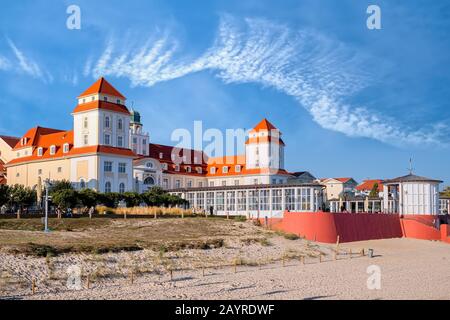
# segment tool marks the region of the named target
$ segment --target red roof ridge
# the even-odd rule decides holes
[[[252,131],[269,130],[267,131],[274,130],[278,130],[274,125],[265,118],[257,124],[252,130]]]
[[[113,96],[119,97],[123,99],[125,99],[125,97],[115,88],[102,76],[80,95],[79,94],[78,98],[89,95],[101,93],[106,94]]]

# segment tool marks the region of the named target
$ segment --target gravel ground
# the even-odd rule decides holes
[[[302,240],[288,240],[281,237],[272,237],[271,245],[231,243],[222,248],[207,250],[185,250],[169,253],[161,253],[145,250],[139,252],[98,255],[69,254],[49,259],[20,256],[0,253],[0,266],[3,271],[0,287],[0,297],[4,299],[450,299],[450,245],[442,243],[409,239],[394,239],[359,242],[340,245],[341,253],[334,261],[334,246],[312,243]],[[82,274],[81,289],[77,290],[67,288],[67,268],[72,265],[80,266]],[[368,275],[367,268],[372,265],[378,266],[381,271],[381,289],[369,290],[367,286]],[[375,258],[370,258],[359,254],[361,248],[374,248]],[[36,294],[31,294],[31,282],[33,278],[37,279]],[[243,264],[235,268],[233,263],[237,258]],[[90,288],[86,289],[88,272],[90,276]],[[170,278],[170,269],[174,270],[172,282]],[[351,260],[348,253],[349,248],[353,253]],[[322,263],[318,257],[318,252],[322,253]],[[133,282],[131,285],[131,270],[133,270]],[[305,256],[304,264],[299,256]],[[203,276],[202,265],[206,267]]]

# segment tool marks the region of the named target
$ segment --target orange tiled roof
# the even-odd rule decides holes
[[[210,158],[208,162],[208,166],[207,177],[221,177],[243,175],[270,174],[291,175],[286,170],[282,170],[265,168],[247,169],[245,165],[245,156],[241,155],[236,156],[229,156]],[[224,174],[223,169],[224,167],[228,167],[228,172]],[[216,168],[215,174],[211,173],[211,168]],[[236,171],[236,167],[240,164],[240,171]]]
[[[36,140],[38,136],[45,135],[55,133],[62,132],[62,130],[40,127],[39,126],[28,130],[19,140],[16,144],[13,150],[18,150],[24,148],[33,146],[36,144]],[[22,143],[22,139],[26,139],[25,143],[23,145]]]
[[[352,179],[353,178],[344,177],[346,178],[332,178],[339,181],[343,183],[345,183]]]
[[[34,161],[39,161],[53,159],[58,159],[66,157],[85,154],[98,153],[111,154],[132,157],[136,157],[136,155],[129,149],[98,145],[78,148],[73,148],[73,131],[63,131],[55,129],[45,128],[41,128],[37,127],[28,131],[25,135],[31,137],[27,144],[28,147],[33,147],[32,155],[14,159],[6,164],[9,165]],[[64,144],[69,144],[69,153],[64,153]],[[50,148],[53,144],[56,147],[54,155],[50,153]],[[41,146],[43,150],[42,156],[38,156],[38,150]]]
[[[372,190],[375,183],[379,184],[378,185],[378,192],[382,192],[383,190],[383,186],[382,181],[384,180],[378,179],[373,179],[371,180],[365,180],[359,185],[355,188],[359,191],[370,191]]]
[[[284,146],[285,145],[282,139],[278,137],[278,138],[274,137],[270,134],[262,137],[251,137],[245,142],[246,144],[253,143],[262,143],[269,142],[278,143]],[[281,132],[272,124],[265,118],[250,131],[250,133],[262,131],[269,131],[274,130],[278,131],[281,136]]]
[[[96,101],[93,101],[82,104],[77,105],[73,111],[73,113],[83,112],[98,109],[102,109],[117,112],[123,113],[129,115],[131,114],[125,105],[104,101],[94,100]]]
[[[194,176],[205,176],[207,169],[207,163],[205,162],[206,156],[202,151],[194,150],[186,148],[181,149],[174,151],[177,152],[178,150],[178,156],[190,155],[189,159],[186,159],[186,162],[179,163],[179,171],[175,170],[176,166],[172,159],[172,152],[175,147],[171,146],[164,145],[158,144],[149,144],[150,148],[150,155],[147,157],[143,156],[138,159],[139,160],[147,158],[152,158],[158,160],[159,162],[167,164],[168,168],[162,172],[166,173],[179,174]],[[197,170],[197,168],[202,168],[201,174]],[[186,171],[189,166],[191,168],[191,172]]]
[[[99,93],[106,94],[124,99],[126,98],[108,82],[105,78],[101,77],[92,85],[79,96],[80,97],[86,96]]]
[[[261,121],[261,122],[256,125],[251,131],[259,131],[268,130],[266,131],[275,130],[279,130],[265,118]]]

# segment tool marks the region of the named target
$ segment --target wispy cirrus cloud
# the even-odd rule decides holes
[[[134,49],[117,49],[113,40],[109,41],[104,51],[95,63],[91,59],[85,67],[85,74],[124,77],[128,78],[133,86],[152,86],[157,83],[174,79],[199,71],[211,70],[226,83],[258,83],[264,86],[274,88],[294,98],[310,113],[313,120],[325,129],[337,131],[351,137],[365,137],[396,145],[446,144],[450,135],[449,127],[443,123],[437,123],[417,130],[400,123],[366,106],[354,106],[346,101],[359,91],[370,85],[372,81],[366,58],[354,50],[313,30],[292,31],[288,26],[273,23],[264,19],[247,19],[241,21],[225,14],[221,21],[214,44],[195,60],[177,57],[178,42],[166,34],[153,41]]]
[[[10,67],[10,62],[4,57],[0,55],[0,70],[8,70]]]
[[[42,80],[45,82],[53,82],[53,77],[48,71],[42,70],[38,63],[33,60],[25,55],[22,50],[20,50],[12,40],[8,38],[8,44],[12,51],[17,61],[17,62],[12,64],[13,67],[20,72],[24,73],[34,78]]]

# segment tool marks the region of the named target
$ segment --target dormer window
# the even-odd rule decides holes
[[[69,144],[67,143],[65,143],[63,147],[63,151],[64,153],[68,153],[69,151]]]
[[[51,146],[50,147],[50,155],[54,155],[56,152],[56,147],[57,146],[53,145]]]
[[[180,166],[179,165],[175,165],[175,171],[178,171],[176,172],[180,171]]]
[[[91,101],[95,101],[95,96],[92,96]]]
[[[163,163],[162,166],[163,170],[168,170],[168,164],[167,163]]]
[[[196,167],[197,173],[202,174],[202,168],[201,167],[197,167],[197,169]]]
[[[117,104],[121,104],[121,100],[119,99],[116,100]]]
[[[222,173],[228,173],[228,166],[224,166],[223,168],[222,166]]]
[[[41,147],[40,146],[37,150],[37,154],[40,158],[43,154],[43,148]]]
[[[235,168],[236,173],[237,172],[241,172],[241,165],[236,165]]]
[[[104,100],[104,101],[108,101],[108,99],[105,95]]]
[[[211,167],[210,169],[210,173],[213,174],[217,173],[216,172],[216,168],[215,167]]]
[[[191,173],[191,167],[189,166],[187,167],[186,168],[186,172]]]
[[[159,158],[162,159],[163,159],[163,153],[159,153]]]

